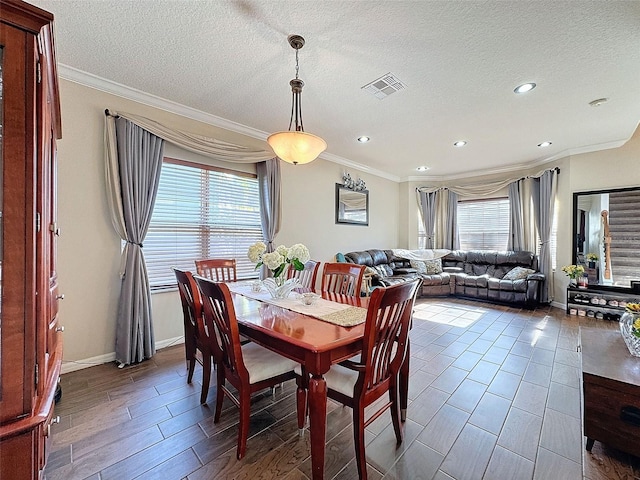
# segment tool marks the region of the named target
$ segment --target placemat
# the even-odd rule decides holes
[[[311,316],[320,320],[341,326],[348,327],[354,326],[365,322],[367,309],[360,307],[356,307],[327,300],[319,297],[312,305],[304,305],[297,297],[296,292],[292,292],[288,298],[282,299],[274,299],[264,287],[260,292],[253,292],[251,288],[252,281],[247,282],[241,281],[227,284],[231,291],[256,300],[269,304],[281,307],[304,315]]]
[[[351,306],[346,309],[320,317],[316,317],[321,320],[341,326],[346,327],[356,326],[366,321],[367,309],[360,307]]]

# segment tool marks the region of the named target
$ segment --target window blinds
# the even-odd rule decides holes
[[[246,174],[216,170],[209,167],[181,162],[177,163],[165,159],[161,174],[157,197],[148,233],[144,242],[144,253],[152,290],[175,286],[176,282],[171,266],[195,272],[194,260],[212,258],[236,258],[238,278],[258,278],[258,272],[246,256],[249,245],[262,240],[258,185],[257,178]]]
[[[458,202],[457,217],[460,246],[460,250],[506,250],[508,241],[510,212],[508,198],[497,198],[484,200],[462,201]]]

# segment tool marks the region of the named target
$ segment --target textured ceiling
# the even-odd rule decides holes
[[[500,171],[538,163],[572,153],[596,150],[622,143],[632,135],[640,119],[640,1],[313,1],[59,0],[31,0],[55,15],[58,63],[245,125],[266,134],[288,128],[291,103],[289,81],[294,75],[294,52],[285,39],[291,33],[303,34],[307,43],[300,53],[300,76],[305,82],[303,108],[305,129],[327,140],[329,159],[343,159],[399,179],[430,177],[434,179]],[[360,88],[390,71],[408,86],[381,101]],[[514,95],[513,88],[527,81],[537,82],[537,88],[526,95]],[[587,103],[604,96],[610,100],[596,109]],[[469,142],[464,148],[453,148],[453,142],[462,138]],[[372,137],[367,145],[355,141],[360,134]],[[414,170],[422,164],[431,168],[422,175]],[[553,145],[542,150],[536,144],[549,140]]]

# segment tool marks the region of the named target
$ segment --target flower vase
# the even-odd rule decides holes
[[[570,286],[572,287],[576,287],[577,285],[577,279],[575,278],[570,278],[569,283]]]
[[[270,294],[273,299],[284,299],[288,297],[292,290],[301,286],[300,282],[297,279],[293,278],[285,280],[284,275],[273,278],[268,278],[263,281],[263,284]]]
[[[633,356],[640,357],[640,327],[635,325],[636,321],[640,324],[640,314],[625,312],[620,319],[619,323],[621,334],[629,351]]]

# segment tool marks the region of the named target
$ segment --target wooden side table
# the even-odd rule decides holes
[[[640,456],[640,359],[630,355],[619,331],[594,328],[581,327],[580,332],[582,351],[582,377],[583,381],[584,433],[587,438],[586,450],[590,451],[595,440],[636,456]]]

